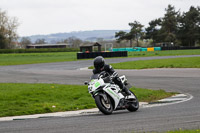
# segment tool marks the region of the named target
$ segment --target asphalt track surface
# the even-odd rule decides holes
[[[90,114],[82,116],[68,117],[64,117],[43,118],[0,122],[0,133],[20,132],[21,133],[38,133],[42,132],[55,133],[83,133],[106,132],[143,132],[147,131],[149,132],[156,131],[156,132],[180,129],[200,129],[200,123],[200,69],[193,69],[188,68],[184,69],[156,69],[134,70],[118,70],[120,75],[125,74],[127,77],[129,82],[137,87],[156,89],[163,89],[167,91],[173,91],[192,95],[193,99],[182,103],[149,108],[141,108],[136,112],[131,113],[125,110],[123,111],[115,111],[112,115],[106,116],[102,114]],[[82,60],[74,62],[50,63],[12,66],[0,66],[0,82],[27,83],[48,83],[71,84],[83,84],[84,80],[88,80],[92,73],[91,70],[80,70],[80,68],[88,67],[92,65],[92,60]],[[134,58],[105,59],[107,63],[114,63],[127,61],[169,58],[177,58],[177,56],[168,56],[164,57],[156,57]],[[180,56],[183,57],[193,57],[191,56]]]

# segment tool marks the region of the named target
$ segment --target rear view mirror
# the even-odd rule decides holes
[[[87,81],[85,81],[84,84],[87,85],[90,83]]]

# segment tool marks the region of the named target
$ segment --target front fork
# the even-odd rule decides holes
[[[109,103],[108,100],[107,94],[104,92],[98,92],[94,94],[93,97],[93,98],[98,95],[102,96],[104,100],[106,103],[107,105]]]

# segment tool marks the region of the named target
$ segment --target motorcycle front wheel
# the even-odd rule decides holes
[[[110,97],[107,96],[107,100],[103,99],[105,98],[102,96],[106,94],[100,95],[100,94],[96,96],[95,97],[95,102],[97,106],[102,113],[106,115],[108,115],[112,114],[113,110],[113,106],[111,102]]]
[[[127,110],[131,112],[137,111],[139,108],[139,103],[135,94],[131,91],[129,91],[133,94],[131,95],[134,95],[136,99],[134,99],[127,104],[129,105],[127,109]]]

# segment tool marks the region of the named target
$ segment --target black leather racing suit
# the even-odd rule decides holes
[[[111,75],[113,75],[114,71],[115,72],[111,65],[105,64],[103,68],[101,70],[93,69],[93,74],[97,74],[102,72],[103,71],[107,72]],[[113,78],[113,82],[118,85],[121,89],[124,89],[125,86],[123,84],[121,80],[118,76],[118,74],[115,74],[117,75]]]

